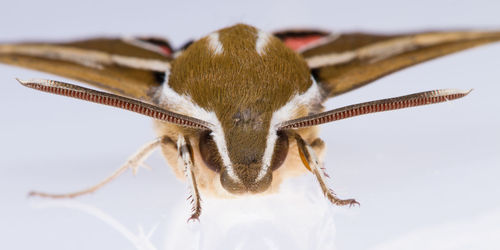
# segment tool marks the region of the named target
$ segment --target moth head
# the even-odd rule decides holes
[[[258,178],[263,163],[256,153],[258,150],[242,150],[248,152],[242,152],[243,157],[241,161],[232,163],[235,174],[230,172],[232,171],[225,167],[215,142],[209,132],[202,133],[199,140],[199,150],[205,165],[213,171],[220,173],[220,181],[222,186],[228,191],[232,193],[241,193],[248,192],[255,193],[262,192],[268,189],[272,181],[272,172],[281,167],[288,153],[289,147],[288,133],[280,131],[273,150],[273,154],[271,162],[267,171],[262,177]],[[238,178],[234,178],[233,174]]]
[[[283,164],[288,153],[289,137],[288,132],[276,130],[278,111],[289,104],[294,97],[307,91],[312,84],[309,68],[301,56],[284,45],[278,38],[247,25],[238,25],[213,33],[193,43],[173,61],[167,86],[180,95],[188,97],[204,117],[197,117],[214,125],[211,130],[199,134],[199,151],[205,166],[219,174],[221,186],[231,193],[256,193],[266,191],[272,182],[273,172]]]

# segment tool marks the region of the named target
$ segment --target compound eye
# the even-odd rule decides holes
[[[218,149],[215,142],[212,137],[210,133],[212,133],[210,131],[206,131],[201,134],[199,141],[199,150],[203,160],[207,167],[212,170],[216,172],[220,172],[222,164],[222,160],[218,151]]]
[[[271,163],[271,168],[273,171],[277,169],[282,165],[285,160],[288,153],[289,146],[288,135],[283,131],[278,131],[277,133],[278,137],[276,141],[276,142]]]

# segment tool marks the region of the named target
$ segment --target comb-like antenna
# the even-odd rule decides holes
[[[278,130],[291,129],[295,129],[313,126],[339,120],[361,115],[378,112],[393,110],[442,102],[457,99],[465,96],[473,90],[466,91],[450,89],[445,89],[443,90],[437,90],[422,92],[404,96],[373,101],[347,106],[329,111],[316,114],[284,122],[278,126]]]
[[[23,86],[50,93],[71,97],[92,102],[106,105],[128,110],[134,112],[167,122],[190,128],[209,130],[212,125],[208,122],[191,117],[172,112],[147,103],[132,99],[108,93],[98,91],[70,84],[52,80],[37,79],[25,81],[17,79]]]

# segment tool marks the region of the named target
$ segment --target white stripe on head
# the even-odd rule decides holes
[[[165,80],[162,86],[161,94],[159,100],[160,105],[167,107],[167,109],[199,119],[208,122],[213,125],[209,127],[212,132],[211,134],[217,146],[218,150],[228,174],[233,180],[239,182],[240,180],[235,173],[229,155],[223,129],[219,120],[214,111],[209,111],[199,106],[193,102],[190,96],[185,95],[181,95],[173,90],[168,84],[169,73],[168,75],[168,71],[165,75]]]
[[[277,131],[278,125],[282,122],[287,121],[293,119],[299,108],[305,105],[311,107],[317,105],[321,103],[322,97],[321,92],[318,85],[312,76],[312,83],[308,90],[302,94],[297,94],[292,98],[283,106],[274,112],[271,119],[269,131],[267,137],[266,143],[266,147],[264,153],[262,164],[263,164],[256,180],[257,181],[263,178],[266,174],[270,166],[274,151],[275,144],[277,139]]]
[[[268,44],[271,37],[272,36],[268,33],[260,30],[258,32],[256,43],[256,49],[259,55],[261,55],[261,56],[265,54],[265,50]]]
[[[208,41],[208,45],[209,47],[215,55],[219,55],[223,53],[224,49],[223,50],[223,46],[219,39],[219,33],[217,32],[215,32],[207,36]]]

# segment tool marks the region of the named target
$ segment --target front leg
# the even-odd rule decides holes
[[[193,168],[194,168],[193,161],[193,150],[188,138],[184,137],[183,135],[179,135],[177,142],[177,146],[179,157],[182,161],[184,165],[184,170],[191,194],[188,198],[191,200],[192,208],[192,212],[191,217],[187,220],[198,220],[201,213],[201,200],[194,173]]]
[[[353,199],[341,199],[337,197],[333,190],[328,187],[325,181],[327,175],[324,168],[322,168],[317,156],[315,152],[310,145],[305,142],[298,134],[295,134],[295,138],[297,142],[298,149],[300,157],[305,167],[313,173],[316,177],[325,196],[334,204],[339,206],[343,206],[347,205],[351,206],[356,205],[360,203]]]

